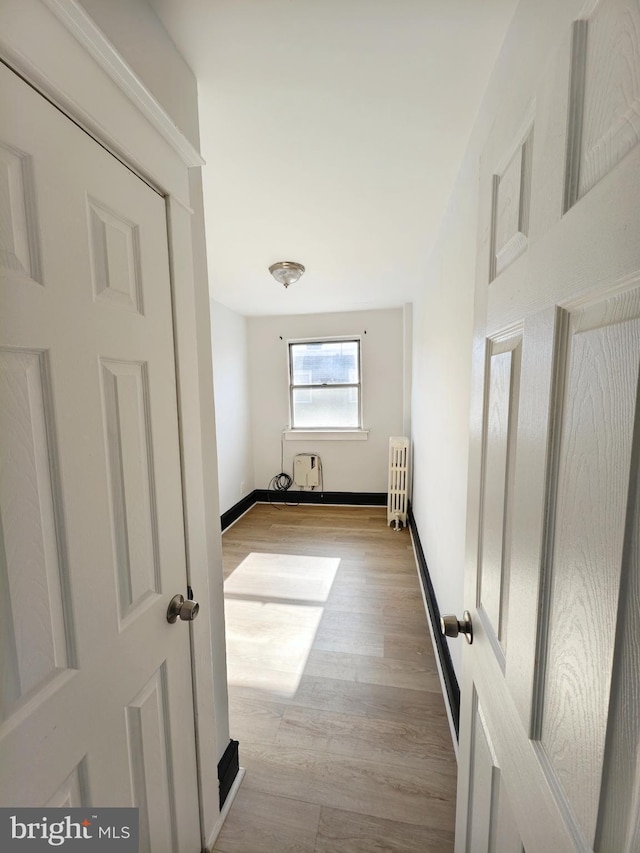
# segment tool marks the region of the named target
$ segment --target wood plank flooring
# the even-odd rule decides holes
[[[455,809],[456,764],[408,531],[397,533],[386,526],[386,508],[257,505],[223,535],[231,736],[240,741],[240,763],[248,771],[214,848],[217,853],[444,853],[453,850]]]

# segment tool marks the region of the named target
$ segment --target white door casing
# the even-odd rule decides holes
[[[2,457],[0,496],[5,559],[1,567],[3,615],[1,762],[4,769],[0,800],[7,805],[138,805],[141,810],[141,850],[199,850],[200,840],[189,634],[187,625],[166,623],[166,606],[174,593],[186,591],[186,569],[165,201],[6,67],[1,65],[3,128],[0,142],[3,306],[1,331]]]
[[[640,849],[640,503],[637,489],[640,454],[640,119],[640,4],[635,0],[600,0],[585,12],[545,70],[529,104],[522,103],[518,125],[504,117],[495,123],[482,156],[478,253],[465,602],[472,615],[475,641],[464,651],[456,851],[593,851],[631,853]]]

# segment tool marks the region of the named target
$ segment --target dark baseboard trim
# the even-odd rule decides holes
[[[409,505],[408,516],[409,527],[412,533],[419,570],[422,578],[429,615],[433,630],[433,634],[443,676],[448,701],[456,734],[459,738],[460,696],[460,690],[446,639],[440,632],[440,613],[435,593],[423,550],[421,544],[414,515]]]
[[[232,507],[221,515],[221,529],[223,531],[232,524],[254,505],[256,501],[254,490],[243,498]]]
[[[367,506],[387,506],[387,493],[343,492],[313,491],[300,491],[291,489],[287,491],[255,490],[256,502],[262,502],[296,504],[300,503],[313,504]]]
[[[276,491],[264,489],[255,489],[232,507],[221,515],[221,530],[224,531],[256,503],[285,503],[293,505],[302,504],[370,506],[387,506],[387,493],[308,491],[300,491],[293,489],[285,491]]]
[[[238,741],[231,739],[223,755],[218,764],[219,796],[219,805],[221,810],[239,770],[239,755],[238,751],[239,745]]]

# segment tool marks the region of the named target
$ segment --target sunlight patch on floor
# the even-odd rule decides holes
[[[327,600],[340,562],[339,558],[250,553],[225,581],[225,605],[229,685],[262,689],[275,695],[290,697],[295,694],[306,665]]]

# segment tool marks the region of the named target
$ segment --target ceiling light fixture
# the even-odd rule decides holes
[[[305,271],[305,267],[300,263],[288,261],[283,261],[274,263],[269,267],[269,271],[276,281],[288,288],[290,284],[297,282]]]

